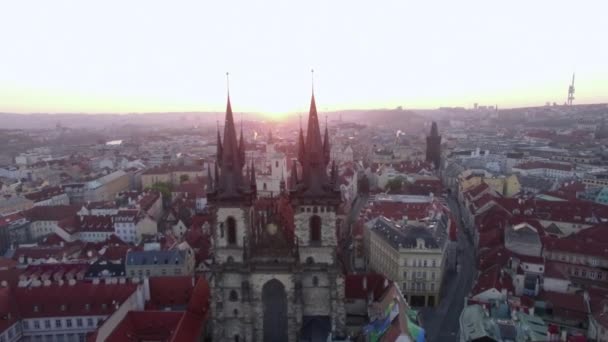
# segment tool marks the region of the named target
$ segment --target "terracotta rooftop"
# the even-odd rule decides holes
[[[22,318],[58,317],[71,316],[90,316],[109,315],[116,310],[116,303],[121,304],[131,296],[137,289],[137,285],[128,283],[122,284],[97,284],[81,282],[77,282],[72,285],[66,284],[62,285],[52,284],[48,286],[31,287],[19,287],[15,289],[15,292]]]
[[[23,212],[23,215],[31,221],[59,221],[65,218],[73,216],[79,211],[80,207],[71,205],[58,205],[56,206],[36,206]]]
[[[44,189],[24,195],[24,197],[35,202],[38,202],[46,200],[65,193],[61,187],[56,186],[54,187],[48,187]]]

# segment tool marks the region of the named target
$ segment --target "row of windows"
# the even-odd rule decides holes
[[[414,282],[408,285],[407,281],[402,284],[402,288],[404,292],[407,291],[413,292],[420,291],[427,291],[427,284],[423,282]],[[435,283],[430,283],[428,287],[428,291],[434,292],[435,290]]]
[[[67,334],[55,334],[37,335],[29,337],[24,337],[19,341],[24,342],[86,342],[86,334],[82,333],[69,333]]]
[[[130,273],[131,277],[139,276],[140,278],[144,275],[144,270],[140,269],[138,270],[137,271],[137,275],[135,270],[131,270]],[[180,268],[174,268],[172,273],[174,274],[172,275],[181,275],[182,273],[182,269]],[[162,275],[166,275],[171,273],[170,271],[164,268],[160,270]],[[148,278],[149,277],[153,274],[152,273],[150,269],[145,269],[145,274]]]
[[[97,318],[97,321],[94,317],[90,317],[86,319],[86,322],[83,318],[79,318],[73,319],[69,318],[64,320],[60,319],[56,319],[53,323],[50,319],[30,320],[23,320],[23,329],[26,330],[34,329],[35,330],[41,329],[64,328],[80,328],[87,327],[95,327],[96,322],[99,324],[104,320],[101,318]]]
[[[602,280],[604,276],[602,271],[588,271],[584,269],[580,270],[577,268],[573,268],[575,269],[568,268],[568,273],[577,277],[582,277],[592,279]]]
[[[433,259],[429,261],[426,259],[414,259],[411,264],[410,266],[417,267],[437,267],[437,263],[435,259]],[[407,260],[405,264],[406,266],[407,264]]]
[[[425,271],[414,271],[413,273],[412,271],[411,277],[417,279],[427,279],[427,272]],[[436,273],[434,272],[430,272],[430,280],[435,280],[436,278]],[[404,279],[408,279],[408,272],[406,271],[403,272],[403,277]]]
[[[331,206],[314,206],[312,207],[300,207],[300,212],[306,212],[311,213],[309,212],[316,213],[320,212],[322,213],[327,212],[331,212],[333,211]]]
[[[566,261],[572,263],[579,263],[583,264],[586,260],[590,266],[596,267],[600,266],[600,260],[599,260],[595,258],[586,258],[582,256],[569,254],[567,255],[559,253],[552,253],[548,255],[553,257],[553,259],[557,259],[559,256],[559,260],[564,261]]]

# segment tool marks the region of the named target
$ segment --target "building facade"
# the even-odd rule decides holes
[[[228,101],[223,141],[219,140],[214,182],[208,185],[209,207],[214,218],[213,235],[215,250],[215,260],[212,266],[212,320],[214,341],[297,341],[315,336],[325,341],[329,335],[340,336],[345,333],[344,280],[337,258],[337,231],[336,212],[340,203],[340,192],[338,188],[336,167],[332,165],[332,173],[328,175],[330,151],[327,131],[322,142],[315,101],[313,96],[309,113],[307,137],[300,131],[298,149],[302,175],[298,176],[298,166],[294,164],[291,171],[289,191],[282,181],[280,195],[269,199],[257,199],[255,169],[248,167],[244,177],[245,159],[243,138],[238,142],[229,98]]]
[[[412,306],[434,306],[438,304],[445,260],[444,255],[444,249],[427,228],[423,226],[406,226],[402,227],[394,222],[384,217],[378,217],[368,223],[369,235],[369,267],[373,270],[382,274],[399,284],[402,291]]]

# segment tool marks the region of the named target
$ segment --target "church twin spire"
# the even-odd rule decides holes
[[[299,178],[296,163],[292,169],[290,181],[290,189],[297,194],[312,197],[335,195],[336,189],[337,167],[332,163],[330,172],[328,176],[328,168],[330,164],[330,146],[327,120],[323,139],[322,140],[314,92],[313,88],[307,125],[306,138],[300,124],[298,143],[298,159],[302,172]],[[242,123],[238,141],[229,92],[228,90],[223,140],[221,138],[218,124],[217,141],[217,158],[215,167],[214,182],[208,181],[208,191],[211,198],[228,199],[236,199],[246,195],[255,195],[256,189],[255,169],[252,161],[251,167],[246,165],[245,145]],[[247,175],[243,176],[243,170],[246,166]],[[211,168],[208,168],[208,177],[211,177]]]
[[[235,199],[244,194],[250,194],[255,192],[255,171],[252,170],[251,179],[243,178],[243,169],[246,164],[245,155],[245,143],[243,134],[242,123],[239,142],[237,137],[229,91],[228,90],[223,140],[221,139],[218,124],[217,141],[217,157],[215,169],[215,180],[213,188],[208,189],[212,197],[216,197],[226,199]],[[221,171],[218,170],[218,166]],[[209,168],[209,174],[211,173]]]
[[[291,189],[297,197],[299,195],[305,197],[316,198],[335,195],[337,169],[334,163],[332,166],[330,176],[327,172],[330,162],[330,146],[327,119],[325,130],[324,139],[321,138],[321,132],[313,87],[308,120],[306,136],[305,139],[301,126],[300,129],[298,143],[298,160],[301,166],[302,172],[301,178],[297,177],[295,165],[292,170]]]

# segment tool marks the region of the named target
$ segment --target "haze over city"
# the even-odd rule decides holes
[[[0,57],[0,111],[22,113],[41,112],[123,113],[127,112],[222,111],[225,105],[225,72],[230,71],[235,111],[275,113],[305,112],[310,91],[310,69],[314,67],[317,94],[322,110],[389,108],[436,108],[442,106],[471,106],[475,102],[497,105],[501,108],[542,105],[546,102],[564,103],[572,72],[577,74],[577,103],[608,102],[608,46],[603,43],[608,24],[604,17],[608,5],[603,1],[546,1],[513,1],[497,3],[485,1],[318,1],[296,2],[272,1],[224,1],[216,3],[196,1],[101,1],[93,2],[65,1],[40,2],[30,1],[4,2],[0,5],[0,38],[4,45]]]
[[[608,59],[606,1],[332,1],[64,1],[0,1],[0,342],[506,342],[608,342]]]

